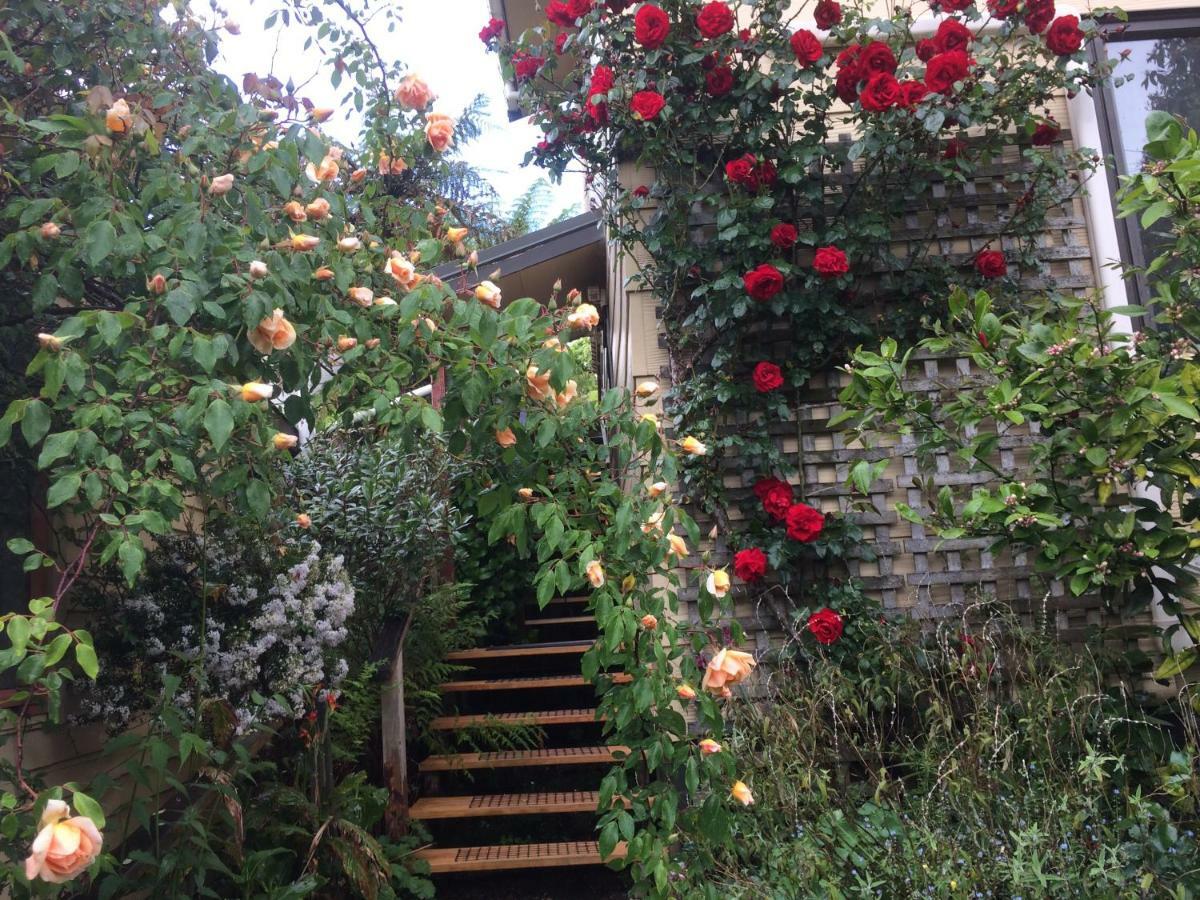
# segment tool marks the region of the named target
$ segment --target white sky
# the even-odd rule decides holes
[[[405,0],[394,4],[400,10],[401,24],[389,34],[380,15],[372,35],[383,53],[389,53],[427,81],[437,96],[432,109],[456,116],[477,94],[483,93],[490,100],[489,119],[482,136],[467,147],[462,155],[492,183],[506,208],[534,182],[547,176],[539,168],[522,166],[523,154],[539,140],[540,133],[526,118],[509,124],[498,58],[479,41],[478,33],[490,17],[487,0]],[[319,107],[338,107],[342,91],[333,90],[328,77],[302,49],[308,31],[294,25],[286,30],[278,23],[269,33],[263,30],[264,19],[280,5],[273,0],[226,0],[221,4],[241,29],[236,37],[221,29],[221,53],[213,65],[240,85],[242,74],[252,71],[261,76],[273,74],[286,84],[289,78]],[[583,208],[584,191],[582,176],[568,174],[554,190],[547,212],[552,217],[568,206]],[[356,123],[339,113],[323,127],[344,142],[352,143],[358,131]],[[207,3],[196,0],[195,7],[203,20],[212,17]]]

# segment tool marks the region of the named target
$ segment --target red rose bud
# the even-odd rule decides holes
[[[982,250],[976,256],[974,262],[975,269],[983,277],[991,279],[1003,277],[1007,274],[1007,265],[1006,258],[1003,252],[995,250]]]

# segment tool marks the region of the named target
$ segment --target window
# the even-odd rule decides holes
[[[1118,185],[1117,176],[1138,171],[1142,165],[1142,149],[1146,138],[1144,124],[1149,112],[1159,110],[1183,117],[1192,127],[1200,128],[1200,10],[1184,9],[1131,16],[1127,27],[1114,26],[1108,43],[1097,42],[1095,51],[1119,62],[1112,81],[1098,95],[1103,153],[1115,162],[1116,171],[1109,169],[1110,187],[1115,191]],[[1144,231],[1134,219],[1121,219],[1116,223],[1123,261],[1138,267],[1155,257],[1164,241],[1170,224],[1165,221]],[[1140,277],[1134,285],[1131,299],[1141,303],[1151,295]]]

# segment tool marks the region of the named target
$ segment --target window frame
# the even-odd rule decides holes
[[[1111,19],[1105,24],[1111,27],[1107,39],[1093,41],[1089,49],[1090,62],[1096,63],[1116,56],[1109,48],[1134,40],[1151,40],[1164,37],[1200,37],[1200,8],[1177,7],[1168,9],[1129,13],[1129,22],[1121,23]],[[1120,174],[1124,159],[1117,151],[1122,146],[1115,90],[1111,81],[1106,81],[1094,95],[1106,179],[1115,210]],[[1141,228],[1132,217],[1114,218],[1114,225],[1121,261],[1140,269],[1147,264]],[[1124,279],[1132,302],[1142,306],[1153,296],[1143,275]],[[1119,64],[1114,74],[1122,75]]]

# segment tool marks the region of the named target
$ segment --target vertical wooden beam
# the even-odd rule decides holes
[[[388,675],[388,679],[382,691],[382,721],[381,725],[383,749],[384,772],[389,793],[386,820],[389,837],[397,839],[407,834],[409,818],[409,798],[408,793],[403,654],[404,634],[396,645]]]

